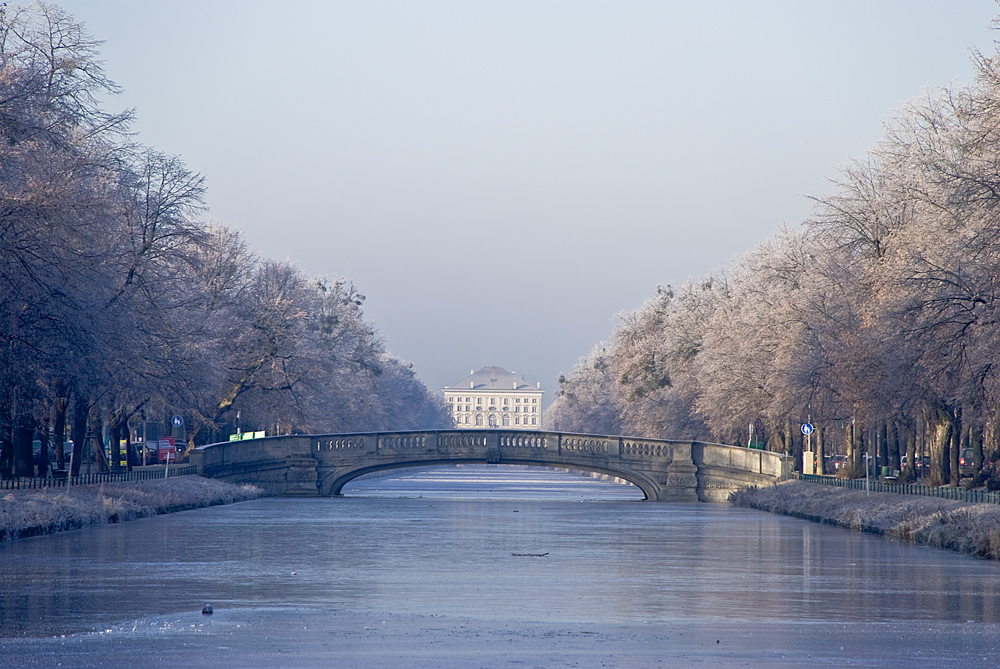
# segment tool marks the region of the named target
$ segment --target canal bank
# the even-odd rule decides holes
[[[954,551],[974,557],[995,560],[1000,559],[1000,505],[839,488],[798,481],[790,481],[773,486],[750,487],[734,492],[730,498],[731,504],[739,507],[756,509],[868,533],[895,537],[911,543]]]
[[[8,540],[133,520],[157,515],[254,499],[263,495],[263,491],[251,485],[238,485],[196,476],[134,481],[7,491],[0,493],[0,542]]]

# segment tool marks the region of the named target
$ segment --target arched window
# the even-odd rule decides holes
[[[492,427],[497,427],[497,418],[496,414],[490,414],[489,419],[489,426]]]
[[[477,414],[476,417],[476,423],[474,423],[478,426],[482,426],[484,423],[483,417],[481,414]]]
[[[508,414],[504,414],[503,417],[502,422],[503,426],[509,426],[510,424],[510,415]]]

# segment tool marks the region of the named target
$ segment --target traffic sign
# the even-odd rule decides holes
[[[172,418],[172,425],[175,427],[182,427],[184,424],[183,417],[178,415],[177,415]]]
[[[810,435],[814,430],[814,428],[811,424],[807,423],[801,425],[801,430],[802,434],[806,435]]]

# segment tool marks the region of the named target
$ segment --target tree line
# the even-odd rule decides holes
[[[961,457],[971,452],[976,485],[1000,486],[996,463],[1000,456],[1000,158],[1000,57],[974,52],[977,76],[971,85],[937,90],[903,107],[886,126],[882,139],[864,156],[841,169],[828,196],[815,198],[814,214],[797,229],[783,229],[724,270],[684,284],[679,290],[661,287],[641,308],[624,316],[609,341],[599,344],[560,385],[558,396],[547,415],[548,425],[559,430],[705,440],[746,445],[753,439],[795,456],[800,468],[803,445],[800,423],[817,426],[811,438],[821,469],[824,455],[839,451],[848,457],[847,475],[864,473],[864,454],[895,470],[903,459],[902,479],[913,480],[924,455],[931,483],[959,485]]]
[[[416,377],[409,365],[391,356],[362,313],[363,295],[347,280],[308,279],[292,264],[256,256],[238,232],[206,217],[204,180],[177,158],[138,144],[129,131],[132,112],[108,113],[100,100],[119,91],[97,60],[100,43],[60,7],[38,1],[28,6],[0,6],[0,477],[36,474],[31,442],[41,440],[44,474],[50,441],[59,459],[72,459],[62,449],[65,436],[72,437],[74,469],[79,468],[86,438],[117,444],[140,419],[160,423],[173,414],[185,416],[190,440],[205,444],[234,432],[238,414],[244,430],[265,430],[270,434],[440,427],[450,423],[445,407]]]

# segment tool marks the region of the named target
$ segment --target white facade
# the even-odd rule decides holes
[[[541,430],[542,397],[544,393],[539,384],[531,385],[524,378],[497,366],[489,366],[470,373],[470,377],[443,389],[445,399],[457,427],[463,429],[486,429],[491,428],[533,430]]]

